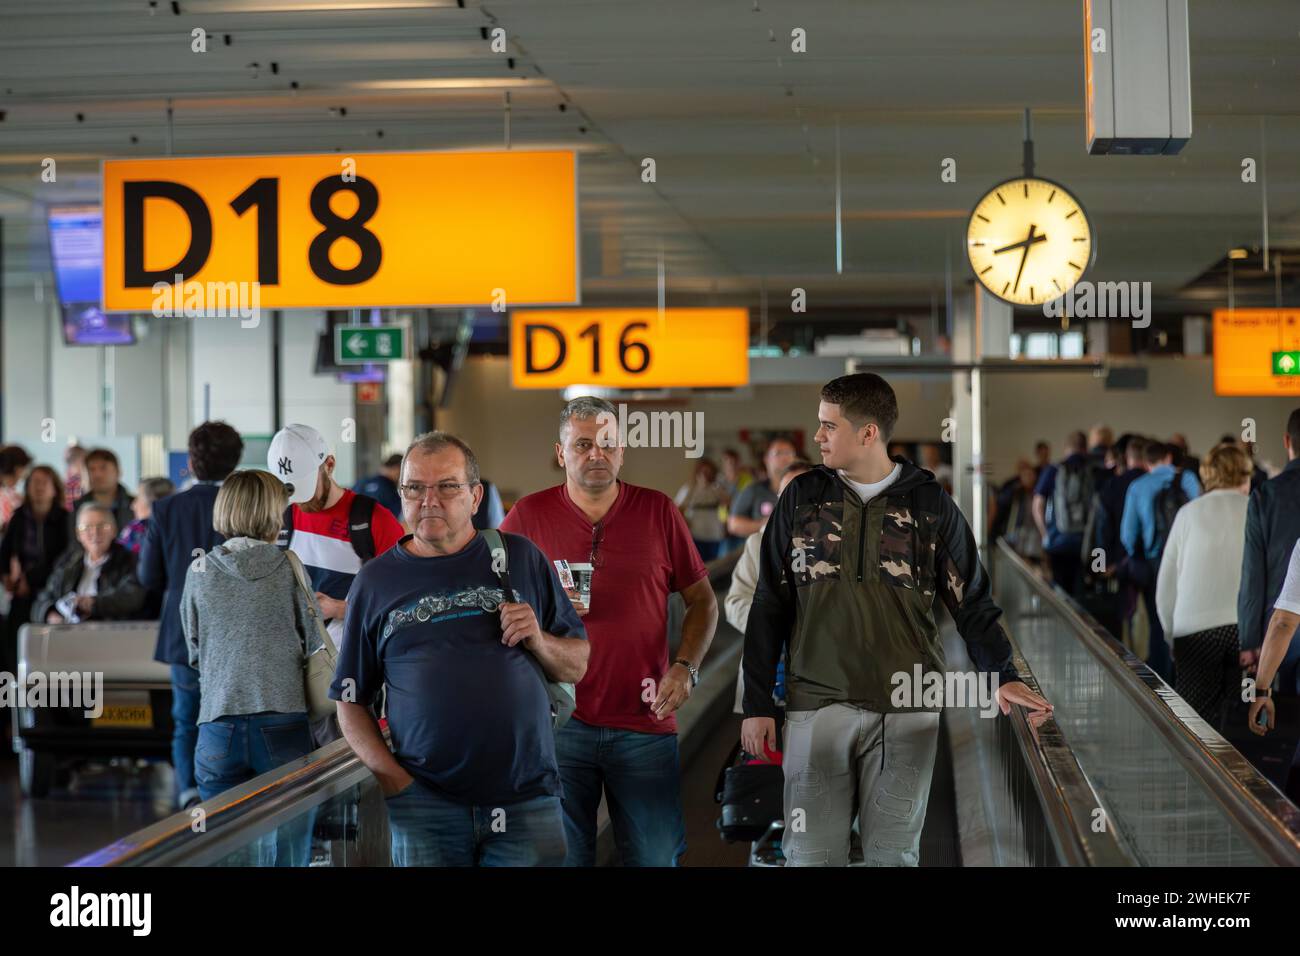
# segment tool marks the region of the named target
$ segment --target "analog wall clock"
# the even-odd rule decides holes
[[[1059,183],[1032,176],[1021,176],[995,185],[978,201],[969,219],[967,233],[967,256],[978,280],[995,296],[1014,305],[1036,306],[1063,295],[1079,280],[1095,258],[1095,241],[1086,212],[1078,199]]]

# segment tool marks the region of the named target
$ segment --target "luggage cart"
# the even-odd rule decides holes
[[[172,732],[170,667],[153,659],[158,622],[135,622],[95,622],[75,624],[26,624],[19,630],[17,684],[24,689],[23,705],[12,708],[13,748],[19,757],[21,790],[25,797],[47,797],[60,771],[92,758],[132,757],[170,759]],[[73,673],[93,684],[98,678],[100,712],[89,717],[82,706],[56,706],[71,688]],[[62,687],[58,694],[33,702],[34,691],[43,680],[47,689]]]

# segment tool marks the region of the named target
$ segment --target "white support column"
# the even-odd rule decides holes
[[[1088,320],[1085,327],[1086,353],[1088,357],[1104,358],[1109,353],[1109,327],[1106,320]]]
[[[983,286],[978,286],[977,321],[980,356],[986,358],[1006,358],[1010,356],[1010,342],[1013,329],[1013,311],[1010,305],[991,295]]]
[[[1206,355],[1206,329],[1207,321],[1205,316],[1185,316],[1182,321],[1183,329],[1183,355]]]
[[[189,330],[191,410],[189,419],[196,424],[204,420],[204,387],[210,386],[210,414],[213,419],[224,420],[245,435],[271,435],[271,321],[261,321],[255,326],[245,328],[237,318],[198,317],[187,319]]]
[[[967,512],[969,516],[977,546],[983,550],[986,543],[987,513],[987,473],[989,469],[984,450],[984,425],[986,401],[984,395],[984,373],[978,369],[971,373],[971,406],[972,420],[970,429],[971,455],[971,511]],[[993,296],[982,286],[978,286],[976,298],[977,360],[988,358],[1008,358],[1010,354],[1010,343],[1013,326],[1013,311],[1010,305]]]
[[[954,420],[953,443],[953,497],[961,511],[969,518],[973,514],[972,479],[973,458],[975,450],[972,446],[975,418],[973,406],[971,372],[955,370],[952,374],[952,403],[951,416]],[[973,361],[976,353],[976,318],[975,291],[967,287],[953,292],[952,340],[952,358],[954,362],[964,363]]]

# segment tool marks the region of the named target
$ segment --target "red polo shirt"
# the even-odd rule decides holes
[[[707,572],[679,510],[664,493],[619,481],[619,494],[598,527],[593,525],[560,485],[522,498],[508,514],[500,530],[527,536],[553,561],[563,559],[573,563],[593,563],[590,612],[583,618],[591,650],[586,674],[577,687],[576,718],[591,725],[658,734],[676,733],[676,715],[657,721],[650,711],[655,698],[645,682],[652,679],[654,693],[669,665],[667,636],[667,598],[706,577]],[[595,562],[590,562],[594,538],[598,538]]]

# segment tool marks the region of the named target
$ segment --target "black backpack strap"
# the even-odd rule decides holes
[[[289,504],[284,511],[282,519],[282,526],[276,541],[276,546],[282,550],[288,550],[293,534],[293,505]]]
[[[348,523],[349,531],[349,539],[354,551],[364,564],[375,557],[375,546],[372,525],[374,510],[377,503],[375,499],[365,495],[355,493],[350,506]]]
[[[505,594],[505,600],[514,603],[514,592],[511,586],[508,567],[508,551],[502,533],[496,529],[484,529],[480,531],[489,548],[494,568]],[[502,558],[501,569],[495,569],[498,552]]]

